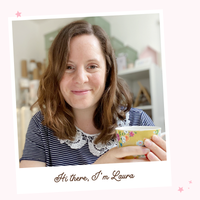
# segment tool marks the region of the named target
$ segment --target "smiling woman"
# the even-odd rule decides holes
[[[118,126],[150,126],[154,125],[150,118],[141,110],[131,107],[132,100],[131,95],[125,82],[117,76],[117,66],[114,51],[108,37],[102,28],[98,26],[90,24],[84,21],[75,21],[64,27],[59,33],[53,42],[49,52],[49,65],[40,82],[38,93],[38,99],[32,107],[38,104],[41,110],[32,117],[26,136],[26,140],[22,158],[20,160],[20,167],[64,166],[71,165],[96,164],[107,163],[132,162],[136,160],[123,159],[130,155],[138,155],[149,154],[150,150],[155,149],[150,153],[149,160],[157,160],[156,155],[167,154],[163,150],[166,144],[160,139],[153,141],[152,149],[143,147],[142,146],[117,148],[117,140],[114,129]],[[163,148],[154,148],[161,143]],[[160,157],[165,158],[165,156]]]
[[[101,49],[100,44],[97,38],[93,35],[83,35],[79,36],[73,37],[70,43],[70,49],[69,58],[66,69],[60,83],[60,89],[63,96],[66,102],[71,106],[73,111],[75,115],[78,114],[80,109],[83,109],[85,114],[87,113],[87,110],[92,110],[93,113],[97,106],[97,104],[103,93],[105,89],[106,66],[106,62]]]

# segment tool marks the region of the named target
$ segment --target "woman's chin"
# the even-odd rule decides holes
[[[72,105],[72,108],[75,110],[88,110],[93,108],[94,109],[97,107],[95,105],[91,105],[85,104],[86,105],[80,104],[82,105]]]

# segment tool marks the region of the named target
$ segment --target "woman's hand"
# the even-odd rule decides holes
[[[147,139],[144,141],[144,145],[151,150],[150,151],[148,154],[147,152],[147,158],[151,161],[162,161],[167,160],[166,147],[166,142],[160,137],[156,135],[153,135],[151,139],[152,140]]]
[[[131,156],[136,155],[134,156],[147,154],[151,151],[148,148],[139,146],[128,146],[126,147],[119,147],[121,148],[116,147],[111,149],[96,160],[93,164],[100,164],[117,163],[124,163],[128,162],[143,161],[149,161],[146,159],[127,159],[124,157]]]

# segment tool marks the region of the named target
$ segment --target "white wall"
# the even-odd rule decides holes
[[[69,23],[75,20],[81,19],[79,18],[65,18],[63,19],[59,19],[43,20],[32,20],[33,23],[35,23],[35,26],[36,24],[39,30],[39,36],[40,42],[42,46],[42,47],[41,55],[44,59],[46,55],[45,52],[45,46],[44,35],[59,29],[63,27]]]
[[[118,16],[108,17],[104,17],[111,25],[111,35],[124,42],[124,45],[128,45],[134,49],[139,53],[148,45],[155,49],[156,51],[160,52],[160,34],[159,19],[159,15],[157,14],[144,14],[146,15]]]

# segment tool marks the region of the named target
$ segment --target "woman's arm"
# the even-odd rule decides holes
[[[116,147],[111,149],[96,160],[93,164],[100,164],[117,163],[135,162],[138,161],[148,161],[148,159],[127,159],[124,157],[135,155],[142,155],[147,154],[151,151],[149,149],[144,147],[138,146],[128,146],[124,147],[119,147],[121,148]]]
[[[33,167],[44,167],[46,166],[46,162],[45,147],[46,138],[44,137],[47,135],[44,128],[42,124],[42,115],[40,111],[33,116],[29,124],[28,130],[27,130],[25,143],[23,153],[21,159],[20,157],[20,162],[19,164],[20,168]],[[43,136],[43,140],[42,138]]]
[[[46,163],[44,162],[36,161],[26,160],[22,160],[20,163],[20,168],[36,167],[46,167]]]
[[[120,148],[116,147],[110,150],[96,160],[93,164],[99,164],[118,163],[134,162],[145,161],[163,161],[167,159],[166,148],[166,142],[162,138],[155,135],[154,135],[151,140],[147,139],[146,139],[144,143],[145,147],[137,146],[132,146],[122,147]],[[127,159],[124,157],[128,156],[132,156],[133,155],[147,155],[147,158],[149,159]]]

